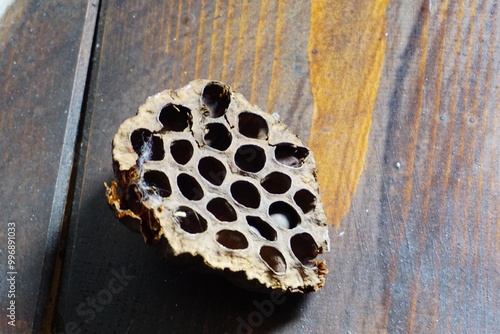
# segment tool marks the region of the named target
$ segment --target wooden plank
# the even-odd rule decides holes
[[[61,4],[57,1],[25,1],[14,3],[1,19],[0,34],[0,76],[3,80],[0,95],[0,147],[3,157],[0,167],[0,194],[2,225],[0,233],[3,256],[0,271],[2,281],[8,277],[13,280],[0,286],[2,316],[0,322],[2,333],[36,332],[40,330],[52,277],[52,273],[68,188],[89,55],[93,32],[92,1],[72,4]],[[7,261],[7,237],[15,234],[15,263],[10,266]],[[13,310],[6,310],[15,301],[15,321],[8,324]]]
[[[330,223],[338,226],[349,209],[359,177],[364,167],[373,110],[379,87],[379,82],[385,50],[385,19],[388,0],[359,0],[346,3],[342,2],[312,1],[311,29],[309,48],[312,90],[315,106],[309,146],[317,154],[318,180],[322,186],[323,200]]]
[[[218,277],[198,274],[160,258],[153,250],[115,220],[106,205],[102,183],[112,179],[110,141],[121,121],[131,116],[147,96],[167,88],[181,87],[190,80],[204,75],[227,82],[269,112],[279,112],[286,123],[308,141],[313,117],[315,99],[311,84],[321,87],[309,66],[308,46],[311,36],[311,3],[300,1],[189,1],[146,3],[104,1],[100,17],[100,26],[83,134],[82,156],[79,165],[67,258],[55,325],[56,332],[207,333],[394,333],[498,332],[500,267],[499,198],[499,112],[498,57],[498,11],[495,0],[459,1],[390,1],[386,10],[386,50],[379,82],[369,82],[379,87],[374,106],[365,164],[350,210],[340,225],[331,227],[332,251],[325,257],[331,270],[325,288],[317,293],[271,301],[269,296],[242,291]],[[360,107],[354,100],[345,102],[345,109]],[[326,123],[323,131],[334,131],[336,125]],[[351,32],[361,38],[367,31],[360,29]],[[339,6],[340,1],[332,0],[332,6]],[[347,160],[341,168],[351,168]],[[347,67],[344,75],[352,75]]]
[[[339,236],[335,245],[335,268],[329,280],[337,285],[335,292],[338,309],[332,311],[332,332],[431,333],[465,333],[498,332],[500,310],[498,221],[500,171],[498,165],[500,136],[498,126],[500,113],[498,79],[494,74],[498,69],[499,54],[493,51],[498,47],[499,19],[496,1],[480,1],[472,3],[460,1],[392,1],[387,10],[387,48],[374,115],[365,167],[351,209],[338,230]]]
[[[394,219],[404,224],[393,240],[395,245],[401,245],[397,257],[389,260],[389,268],[415,274],[412,283],[399,279],[393,287],[398,292],[390,302],[387,313],[395,309],[408,314],[405,321],[396,325],[396,317],[388,319],[388,327],[404,326],[410,330],[446,332],[498,332],[499,300],[499,277],[488,273],[499,271],[498,235],[499,205],[498,188],[500,177],[498,165],[499,139],[498,79],[491,74],[498,69],[499,54],[493,51],[498,45],[498,10],[496,1],[460,2],[444,2],[434,4],[425,1],[413,11],[416,23],[408,37],[416,46],[414,52],[398,47],[404,60],[416,56],[415,67],[407,70],[399,64],[397,75],[403,85],[391,89],[391,113],[407,110],[407,114],[388,124],[385,152],[388,165],[400,157],[407,161],[398,174],[394,169],[386,171],[382,186],[386,189],[387,201],[397,193],[404,193],[405,201],[392,211]],[[394,150],[395,142],[404,137],[403,142]],[[407,125],[406,131],[401,126],[405,120]],[[411,175],[411,183],[404,178]],[[402,294],[408,297],[403,301]]]

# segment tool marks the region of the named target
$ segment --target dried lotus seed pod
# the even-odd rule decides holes
[[[177,90],[168,90],[151,97],[139,109],[136,116],[128,119],[121,125],[113,140],[113,160],[116,179],[107,190],[108,202],[119,219],[129,227],[141,233],[147,242],[157,243],[167,256],[201,259],[204,265],[223,273],[241,285],[254,288],[296,292],[307,292],[321,289],[327,270],[324,263],[316,259],[317,255],[330,249],[326,217],[320,200],[313,155],[283,123],[251,104],[240,94],[221,82],[204,80],[196,80]]]

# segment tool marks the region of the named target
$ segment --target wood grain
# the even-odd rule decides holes
[[[0,94],[0,149],[3,155],[0,165],[0,213],[1,221],[0,240],[2,259],[0,274],[2,281],[0,288],[2,315],[0,319],[1,333],[39,332],[52,279],[52,270],[62,222],[80,112],[90,47],[84,45],[84,28],[88,2],[61,4],[56,1],[18,1],[9,8],[0,22],[0,76],[2,83]],[[16,313],[16,327],[7,325],[8,317],[3,313],[11,299],[7,297],[8,285],[4,284],[8,271],[6,255],[8,221],[16,224],[16,289],[15,293]]]
[[[368,135],[370,131],[373,108],[379,87],[379,81],[385,50],[385,23],[387,0],[371,1],[360,0],[347,2],[339,1],[312,1],[311,26],[309,45],[309,52],[312,90],[315,108],[309,145],[316,155],[319,182],[322,190],[322,197],[330,224],[338,226],[349,209],[359,177],[364,167],[365,156],[368,146]]]
[[[496,0],[430,0],[378,2],[353,1],[348,5],[340,1],[278,1],[194,0],[146,2],[102,1],[82,132],[63,281],[55,316],[54,331],[69,333],[263,333],[493,333],[500,332],[500,168],[499,162],[500,80],[498,5]],[[267,312],[258,308],[271,300],[269,296],[242,291],[216,276],[195,273],[184,267],[162,259],[142,239],[119,224],[107,207],[102,184],[112,179],[110,142],[120,123],[135,113],[146,97],[167,88],[176,88],[201,75],[225,81],[269,112],[277,112],[306,142],[320,136],[337,136],[338,122],[323,122],[328,103],[358,111],[366,130],[371,115],[370,131],[348,131],[347,121],[356,124],[357,118],[342,119],[346,137],[356,144],[345,146],[350,154],[340,155],[337,168],[353,172],[347,191],[339,191],[334,200],[352,205],[340,224],[330,227],[333,251],[325,256],[330,272],[323,290],[304,296],[286,295],[283,303],[273,303]],[[16,190],[14,181],[3,181],[14,170],[25,170],[26,175],[35,175],[35,166],[25,167],[21,158],[33,155],[46,163],[37,167],[47,175],[45,190],[56,180],[49,172],[59,160],[55,148],[63,135],[38,144],[37,151],[22,143],[17,151],[1,146],[13,168],[2,166],[1,190],[9,189],[16,198],[33,193],[27,189]],[[48,112],[34,119],[23,118],[23,136],[35,131],[41,136],[28,136],[31,145],[47,131],[35,126],[45,119],[52,129],[59,129],[65,118]],[[69,83],[47,69],[45,92],[57,92]],[[15,137],[6,130],[18,122],[11,113],[0,115],[2,136]],[[327,188],[337,191],[338,177],[327,172],[322,176]],[[17,204],[9,204],[19,222],[32,213]],[[317,160],[329,162],[329,144],[318,145]],[[328,16],[317,10],[324,7],[346,9],[345,15]],[[341,84],[348,88],[335,99],[322,94]],[[344,73],[338,82],[321,78],[325,73]],[[44,216],[37,211],[38,228],[33,234],[47,232],[40,223],[49,211]],[[334,38],[324,39],[313,54],[315,40],[331,32]],[[364,166],[353,197],[352,190],[364,156]],[[322,49],[339,56],[332,61],[322,58]],[[43,250],[43,243],[32,237],[32,250]],[[36,208],[51,208],[51,202],[43,197]],[[45,60],[55,65],[63,59],[46,56]],[[68,101],[68,95],[54,96],[49,100]],[[121,290],[112,288],[121,276]],[[33,99],[47,110],[52,105]],[[13,56],[4,62],[14,69]],[[321,22],[333,21],[320,32]],[[253,323],[250,330],[243,329],[242,323]],[[358,47],[344,49],[346,41]],[[19,101],[15,109],[27,110]],[[11,96],[2,94],[1,104]],[[333,215],[338,218],[345,207]]]
[[[334,279],[342,287],[357,286],[345,311],[355,316],[337,327],[335,331],[427,333],[498,332],[499,299],[498,278],[498,215],[499,199],[497,190],[500,177],[498,166],[498,80],[493,74],[498,66],[498,56],[493,51],[498,42],[497,6],[494,1],[462,2],[419,2],[410,4],[392,0],[387,11],[387,49],[372,127],[366,165],[352,207],[341,228],[346,238],[335,251],[345,253],[345,247],[352,249],[347,258],[338,263]],[[357,310],[363,304],[374,311],[367,320]]]

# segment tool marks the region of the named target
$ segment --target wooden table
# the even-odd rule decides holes
[[[239,1],[235,0],[131,1],[100,1],[16,0],[0,20],[0,151],[3,157],[0,163],[0,332],[7,333],[341,333],[500,333],[500,87],[500,16],[497,0],[383,0]],[[146,97],[168,88],[178,88],[197,77],[223,80],[267,112],[276,112],[315,151],[323,198],[330,222],[331,252],[325,255],[330,272],[323,290],[305,295],[286,295],[278,300],[238,289],[220,277],[199,274],[160,258],[154,250],[115,220],[105,201],[103,183],[112,181],[111,139],[121,122],[134,114]],[[11,301],[15,302],[15,327],[8,325]]]

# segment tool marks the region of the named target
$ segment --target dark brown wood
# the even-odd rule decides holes
[[[0,267],[1,284],[0,289],[2,315],[0,319],[1,333],[16,333],[39,332],[51,284],[53,267],[65,206],[86,77],[96,11],[92,9],[92,1],[60,4],[56,1],[25,1],[13,4],[0,19],[0,76],[2,83],[0,94],[0,149],[3,155],[0,165],[1,240],[2,260]],[[7,265],[7,245],[8,227],[15,227],[15,264],[11,267]],[[15,301],[15,327],[8,324],[10,311],[6,311],[11,301]],[[3,283],[11,276],[13,285]]]
[[[344,233],[334,248],[336,269],[332,277],[337,284],[341,302],[337,305],[345,312],[341,321],[335,321],[333,332],[463,333],[497,332],[499,328],[499,255],[498,222],[500,170],[498,166],[500,135],[498,131],[499,118],[498,79],[495,73],[498,67],[498,10],[496,1],[464,2],[460,1],[414,2],[392,1],[387,10],[387,51],[375,110],[365,168],[350,211],[339,230]],[[333,311],[340,318],[341,311]]]
[[[498,11],[496,1],[393,1],[387,6],[386,51],[373,118],[365,166],[350,210],[340,226],[331,226],[332,252],[326,256],[331,272],[324,290],[305,296],[286,296],[278,300],[240,290],[218,277],[199,274],[161,259],[149,246],[114,220],[103,199],[102,182],[112,180],[110,141],[121,121],[131,116],[147,96],[167,88],[176,88],[199,76],[225,80],[266,110],[279,112],[295,131],[308,138],[313,109],[308,67],[307,43],[310,25],[310,4],[305,2],[221,1],[187,1],[156,3],[104,2],[98,44],[84,133],[85,159],[79,166],[79,180],[72,218],[71,249],[66,261],[65,284],[60,295],[56,329],[65,332],[194,333],[401,333],[498,332],[500,314],[498,213],[500,173],[498,165],[499,138],[498,78]],[[123,280],[120,289],[111,292],[118,276]]]
[[[103,199],[102,182],[112,178],[108,145],[120,122],[134,113],[145,97],[166,88],[178,87],[199,76],[222,79],[270,111],[279,111],[287,122],[306,139],[312,113],[306,54],[310,5],[300,1],[291,3],[218,1],[183,1],[161,5],[106,2],[101,16],[100,49],[96,64],[86,126],[87,160],[80,166],[81,182],[74,211],[73,251],[67,261],[66,284],[62,292],[56,328],[98,332],[244,333],[249,332],[274,333],[477,332],[498,330],[498,237],[498,152],[498,88],[492,72],[496,67],[497,8],[493,0],[470,4],[441,1],[391,2],[387,10],[387,51],[374,115],[366,164],[351,210],[339,227],[332,227],[332,252],[327,257],[331,270],[327,286],[320,292],[305,296],[286,296],[285,304],[269,303],[270,297],[243,292],[217,277],[197,274],[163,260],[113,219]],[[128,275],[122,290],[110,295],[110,285],[119,272]]]
[[[372,184],[369,189],[379,189],[377,217],[377,263],[380,268],[372,284],[378,281],[383,310],[378,321],[380,328],[388,331],[454,333],[495,332],[499,330],[498,318],[500,311],[498,221],[500,171],[498,165],[500,138],[498,130],[499,118],[498,77],[494,74],[498,68],[498,10],[496,1],[448,2],[422,2],[406,6],[401,2],[393,2],[388,9],[388,47],[385,70],[379,100],[380,124],[384,134],[373,132],[373,148],[367,159],[373,168],[367,169],[364,180],[378,178],[378,185]]]
[[[147,2],[110,0],[102,2],[81,132],[74,187],[70,189],[69,238],[53,326],[56,333],[454,333],[500,333],[500,154],[499,18],[497,0],[451,1],[447,0],[389,1],[356,0],[341,6],[345,13],[337,23],[344,32],[357,14],[365,21],[367,4],[385,10],[385,50],[380,80],[366,84],[379,87],[373,110],[360,110],[354,102],[346,108],[373,113],[365,164],[349,211],[339,226],[331,226],[332,251],[325,256],[330,270],[324,290],[306,295],[270,296],[243,291],[219,277],[193,272],[187,267],[163,260],[155,250],[115,220],[105,201],[103,183],[112,181],[111,140],[121,122],[132,115],[148,96],[168,88],[177,88],[196,78],[219,79],[229,84],[268,112],[275,112],[307,141],[310,137],[314,116],[331,117],[332,122],[318,131],[331,131],[339,126],[332,100],[332,115],[315,114],[313,89],[333,90],[339,87],[318,87],[309,65],[322,50],[311,49],[312,13],[310,1],[188,0]],[[84,4],[26,1],[10,14],[14,23],[0,28],[0,78],[4,78],[0,101],[0,147],[5,158],[0,165],[0,197],[2,222],[16,221],[21,258],[18,302],[27,320],[18,322],[20,332],[31,330],[41,276],[48,235],[55,238],[50,212],[62,207],[67,194],[61,181],[61,152],[71,153],[72,134],[64,141],[68,115],[63,111],[78,106],[71,94],[77,76],[85,13]],[[327,41],[342,54],[364,36],[363,25],[357,21],[350,37],[333,35]],[[358,68],[345,66],[344,76],[357,75]],[[334,199],[325,192],[326,205],[335,205]],[[2,280],[0,291],[4,304],[5,286]],[[3,333],[5,317],[2,312],[0,323]]]

